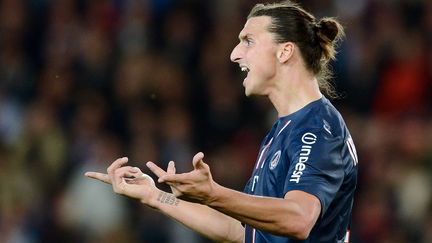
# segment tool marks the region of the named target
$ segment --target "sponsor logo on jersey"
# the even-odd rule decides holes
[[[295,169],[291,177],[290,181],[294,182],[299,183],[299,182],[304,171],[306,167],[305,164],[308,160],[312,149],[312,145],[316,143],[317,137],[315,134],[308,132],[304,134],[303,135],[301,140],[303,144],[301,148],[300,155],[298,161],[295,165]]]
[[[273,170],[278,165],[281,155],[281,150],[280,150],[276,152],[273,156],[269,164],[270,171],[271,170]]]

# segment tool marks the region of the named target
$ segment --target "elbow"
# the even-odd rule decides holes
[[[308,238],[311,231],[311,226],[310,228],[308,224],[301,222],[299,222],[291,228],[288,235],[296,240],[305,240]]]
[[[291,237],[295,239],[296,240],[306,240],[309,236],[311,229],[308,227],[304,225],[299,225],[297,229],[293,232]]]
[[[307,240],[311,232],[319,217],[321,209],[320,203],[317,199],[312,201],[311,205],[308,206],[306,211],[303,207],[298,206],[297,210],[294,211],[295,213],[285,215],[284,219],[284,235],[288,236],[297,240]]]
[[[282,235],[288,236],[296,240],[306,240],[309,236],[314,224],[313,222],[307,221],[309,220],[303,218],[295,221],[290,224],[286,224],[281,227],[281,231]]]

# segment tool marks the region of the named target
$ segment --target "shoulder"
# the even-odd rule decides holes
[[[322,149],[322,151],[331,150],[342,145],[347,136],[348,132],[342,117],[333,105],[326,99],[322,99],[322,101],[302,113],[302,114],[292,121],[292,125],[290,133],[285,138],[285,143],[288,149],[287,153],[297,153],[305,146],[311,146]]]
[[[290,136],[301,136],[309,131],[312,132],[322,133],[328,137],[345,137],[345,132],[346,126],[344,121],[341,115],[337,109],[326,98],[322,98],[321,101],[306,111],[293,122],[293,131]]]

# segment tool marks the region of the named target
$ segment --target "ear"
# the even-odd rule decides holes
[[[290,59],[294,52],[295,48],[294,43],[291,42],[281,43],[277,54],[277,58],[280,63],[284,63],[288,61]]]

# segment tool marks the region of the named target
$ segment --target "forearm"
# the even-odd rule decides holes
[[[220,242],[243,242],[244,229],[240,222],[237,220],[213,209],[207,206],[200,204],[188,202],[177,198],[172,194],[161,191],[156,200],[152,203],[152,207],[186,226],[212,240]]]
[[[217,185],[214,192],[215,197],[207,205],[215,209],[255,228],[275,234],[288,236],[296,238],[302,238],[305,233],[309,234],[308,229],[311,229],[316,219],[310,219],[311,215],[306,215],[299,204],[287,199],[279,198],[262,197],[254,196],[239,192]]]

